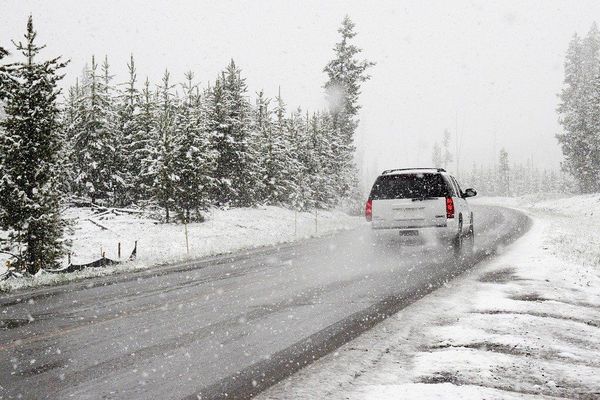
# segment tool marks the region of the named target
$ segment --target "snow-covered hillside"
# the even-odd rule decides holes
[[[118,244],[121,243],[121,260],[127,260],[137,240],[137,260],[126,264],[103,268],[91,268],[81,272],[57,275],[44,273],[32,279],[23,279],[0,282],[0,290],[81,278],[87,276],[98,276],[125,270],[148,268],[156,265],[261,246],[287,242],[330,233],[337,230],[352,228],[364,223],[362,218],[349,216],[341,211],[324,211],[320,210],[316,213],[301,212],[297,213],[284,208],[269,206],[253,208],[241,208],[225,210],[214,210],[209,213],[207,221],[202,223],[192,223],[187,226],[188,236],[188,245],[186,246],[185,226],[181,224],[164,224],[152,219],[124,213],[102,213],[99,217],[88,208],[70,208],[67,216],[75,221],[72,250],[72,262],[76,264],[87,263],[100,258],[103,252],[107,258],[118,260]]]
[[[600,194],[543,200],[533,198],[509,199],[480,199],[478,202],[520,208],[530,215],[534,223],[530,231],[516,243],[505,249],[504,253],[410,306],[370,331],[263,394],[260,399],[285,399],[293,392],[295,399],[422,399],[476,399],[599,398],[600,387],[600,250],[597,232],[600,225]]]

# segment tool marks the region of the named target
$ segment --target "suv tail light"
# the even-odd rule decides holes
[[[455,210],[454,203],[452,197],[446,197],[446,215],[448,219],[454,218]]]
[[[366,204],[365,207],[365,216],[366,220],[370,222],[372,219],[372,201],[373,200],[369,199]]]

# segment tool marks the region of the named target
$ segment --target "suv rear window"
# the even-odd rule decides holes
[[[414,198],[439,197],[445,197],[449,195],[449,191],[445,179],[439,174],[398,174],[396,175],[385,175],[378,177],[372,189],[370,199],[375,200]]]

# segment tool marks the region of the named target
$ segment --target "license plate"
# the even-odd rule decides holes
[[[405,230],[407,231],[402,230],[398,232],[400,232],[400,236],[418,236],[419,234],[420,233],[416,230]]]

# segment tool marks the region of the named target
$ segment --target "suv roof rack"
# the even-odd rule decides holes
[[[406,168],[394,169],[384,170],[382,173],[382,175],[394,172],[401,171],[420,170],[434,170],[438,172],[445,172],[447,171],[443,168],[438,168],[426,167],[424,168]]]

